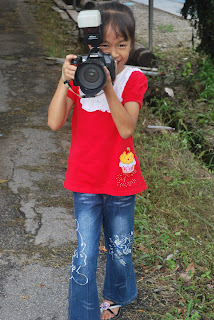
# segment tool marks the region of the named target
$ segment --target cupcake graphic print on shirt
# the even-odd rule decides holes
[[[121,168],[121,172],[117,175],[116,180],[116,182],[117,186],[122,187],[129,187],[135,184],[136,182],[136,173],[137,175],[136,166],[136,161],[134,155],[135,154],[130,151],[131,150],[130,147],[126,147],[128,148],[120,155],[119,160],[119,167]]]
[[[133,172],[135,168],[136,162],[134,156],[135,155],[131,152],[129,146],[126,151],[123,152],[120,156],[120,160],[119,167],[123,168],[122,169],[122,172],[126,174]]]

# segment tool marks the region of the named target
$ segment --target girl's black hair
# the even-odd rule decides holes
[[[102,13],[102,17],[103,29],[105,33],[105,29],[109,24],[112,27],[117,37],[120,35],[124,38],[125,41],[131,40],[132,44],[134,44],[135,38],[135,19],[133,14],[130,8],[125,5],[115,1],[111,2],[107,2],[102,4],[98,4],[98,9],[100,9]]]

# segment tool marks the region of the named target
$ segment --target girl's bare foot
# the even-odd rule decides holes
[[[120,308],[118,307],[114,307],[116,308],[112,308],[111,311],[115,314],[113,314],[108,310],[104,310],[102,314],[101,315],[101,320],[106,320],[111,319],[118,315],[119,310]],[[103,303],[109,303],[110,305],[115,304],[112,301],[104,300]]]

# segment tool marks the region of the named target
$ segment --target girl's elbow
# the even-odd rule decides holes
[[[121,135],[121,137],[125,140],[131,137],[133,135]]]
[[[131,130],[124,130],[124,131],[120,133],[120,135],[123,139],[127,139],[131,137],[133,133],[133,131]]]
[[[58,124],[51,121],[48,121],[48,124],[49,128],[50,128],[54,131],[56,131],[62,127],[58,125]]]

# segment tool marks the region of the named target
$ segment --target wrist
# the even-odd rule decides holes
[[[66,80],[63,69],[62,67],[62,81],[66,88],[69,89],[71,88],[70,83],[68,80]]]
[[[113,92],[111,91],[115,91],[114,90],[112,83],[113,82],[108,83],[106,82],[105,86],[103,88],[104,93],[107,94]]]

